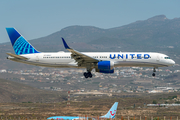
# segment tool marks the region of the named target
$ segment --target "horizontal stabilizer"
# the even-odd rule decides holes
[[[28,58],[21,56],[11,53],[5,53],[8,55],[15,58],[26,60],[28,60]]]

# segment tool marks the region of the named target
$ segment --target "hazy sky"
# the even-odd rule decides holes
[[[91,26],[95,26],[101,28],[110,28],[117,27],[128,24],[134,22],[138,20],[145,20],[151,17],[164,14],[169,19],[180,18],[180,0],[172,0],[174,1],[168,0],[0,0],[0,43],[9,41],[5,28],[8,27],[14,27],[28,40],[36,38],[43,37],[60,30],[63,28],[73,25]]]

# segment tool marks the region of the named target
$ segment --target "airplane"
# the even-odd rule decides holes
[[[109,118],[110,119],[114,119],[117,111],[118,103],[119,102],[115,102],[111,108],[107,113],[106,115],[98,117],[100,118],[98,119],[108,119]],[[83,120],[87,119],[88,120],[89,117],[85,117],[73,116],[53,116],[46,119],[50,119],[61,120],[63,119],[64,120],[78,120],[83,119]],[[91,119],[96,120],[94,118]]]
[[[41,52],[35,49],[15,28],[6,28],[6,30],[10,39],[12,46],[14,50],[15,54],[11,53],[5,53],[8,55],[7,59],[17,62],[33,65],[45,67],[66,68],[86,68],[87,72],[84,72],[84,77],[87,78],[92,78],[92,74],[91,72],[94,68],[96,72],[105,73],[114,73],[114,68],[117,67],[153,67],[153,72],[152,76],[155,76],[156,69],[159,67],[164,67],[173,66],[175,63],[170,57],[166,55],[161,53],[151,52],[80,52],[69,47],[63,37],[62,39],[64,46],[69,52],[59,51],[61,52]]]

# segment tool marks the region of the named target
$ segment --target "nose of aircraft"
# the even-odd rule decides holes
[[[171,60],[171,64],[172,66],[175,65],[175,61]]]

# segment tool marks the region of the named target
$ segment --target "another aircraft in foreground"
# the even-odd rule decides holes
[[[54,117],[50,117],[46,119],[62,120],[62,119],[65,120],[88,120],[89,117],[85,118],[86,117],[72,116],[52,116]],[[111,119],[115,118],[116,112],[117,112],[118,102],[115,102],[111,108],[106,115],[98,117],[101,119],[102,118],[103,119],[107,119],[107,118]]]
[[[117,67],[154,67],[152,76],[155,76],[156,68],[161,67],[166,67],[174,65],[176,63],[166,55],[165,54],[149,52],[84,52],[82,53],[75,50],[69,47],[63,38],[62,39],[63,43],[65,47],[69,52],[40,52],[37,50],[26,40],[13,28],[6,28],[8,34],[14,50],[15,54],[11,53],[7,53],[9,56],[6,58],[14,61],[19,62],[27,64],[46,67],[65,68],[86,68],[87,72],[84,72],[84,76],[85,78],[92,77],[91,71],[94,69],[98,72],[103,73],[114,73],[114,68]]]

